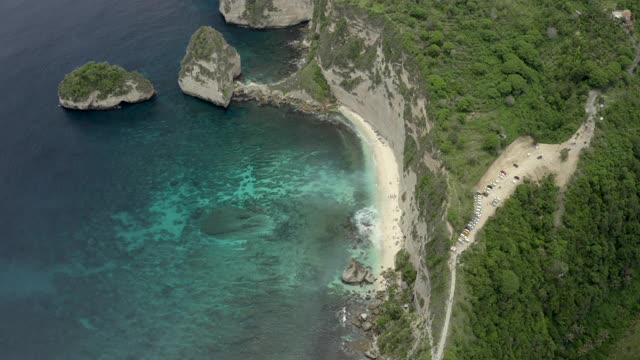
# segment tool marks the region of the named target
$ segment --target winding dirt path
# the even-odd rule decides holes
[[[449,294],[447,302],[445,320],[437,348],[433,357],[436,360],[442,359],[448,333],[455,292],[456,280],[456,273],[458,257],[476,241],[476,235],[490,217],[494,215],[497,208],[503,204],[513,193],[517,185],[521,183],[524,178],[539,180],[550,174],[555,174],[557,186],[564,188],[576,169],[580,152],[589,146],[594,132],[597,108],[595,101],[600,92],[596,90],[591,90],[584,110],[588,114],[585,121],[570,139],[560,144],[536,144],[531,137],[520,137],[510,144],[492,164],[476,186],[477,191],[482,192],[489,183],[496,182],[488,197],[481,196],[481,212],[476,227],[469,233],[468,242],[458,242],[456,252],[450,257],[449,264],[451,275]],[[562,149],[569,149],[568,156],[564,162],[561,158],[560,153]],[[490,205],[492,201],[497,198],[501,199],[497,206]],[[502,169],[508,173],[502,180],[499,176]],[[521,180],[516,180],[513,176],[518,176]],[[640,52],[637,60],[640,62]]]

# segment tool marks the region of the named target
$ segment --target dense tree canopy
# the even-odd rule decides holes
[[[471,307],[466,314],[468,323],[466,327],[457,329],[448,355],[449,359],[508,358],[526,359],[555,358],[605,358],[610,343],[623,333],[630,320],[640,315],[640,199],[640,103],[637,96],[640,90],[636,80],[630,85],[620,85],[627,91],[615,92],[619,97],[604,113],[605,121],[599,123],[593,148],[585,154],[575,179],[562,198],[550,178],[538,185],[527,183],[519,187],[514,195],[484,228],[479,244],[464,256],[463,278],[468,289]],[[560,224],[554,223],[554,213],[562,211]]]

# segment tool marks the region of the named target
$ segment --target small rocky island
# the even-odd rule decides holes
[[[185,55],[181,63],[179,78],[179,85],[183,92],[224,107],[229,105],[234,89],[234,81],[241,73],[241,61],[238,52],[228,44],[220,33],[211,27],[203,26],[196,31],[192,36]]]
[[[66,75],[58,87],[59,104],[65,108],[83,110],[104,110],[114,108],[123,103],[135,103],[145,101],[154,96],[155,92],[152,83],[137,72],[130,72],[119,66],[110,64],[106,62],[97,62],[91,61],[77,68],[70,73]]]
[[[280,28],[294,25],[311,20],[313,13],[313,0],[220,0],[219,9],[227,22],[230,23],[255,28]]]

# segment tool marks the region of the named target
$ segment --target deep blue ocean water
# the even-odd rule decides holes
[[[182,94],[177,84],[178,67],[191,33],[201,25],[213,25],[241,52],[244,78],[261,81],[277,80],[290,73],[298,50],[288,45],[299,38],[300,29],[258,31],[227,26],[217,11],[218,1],[136,0],[3,0],[0,4],[0,319],[0,359],[349,359],[343,348],[344,339],[356,336],[339,323],[337,313],[346,305],[346,297],[334,283],[352,252],[369,256],[368,244],[353,222],[355,212],[372,206],[373,174],[356,135],[346,125],[287,110],[234,102],[228,111]],[[65,73],[89,60],[105,60],[139,71],[153,82],[159,95],[151,101],[108,112],[70,112],[57,107],[56,87]]]

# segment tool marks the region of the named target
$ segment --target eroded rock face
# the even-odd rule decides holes
[[[231,23],[254,28],[276,28],[287,27],[311,20],[313,13],[313,0],[221,0],[219,7],[220,11],[228,23]]]
[[[80,101],[75,101],[59,97],[59,101],[60,105],[68,109],[85,110],[106,110],[116,108],[122,103],[127,103],[132,104],[146,101],[152,98],[156,92],[152,91],[142,91],[137,88],[135,84],[131,83],[126,83],[131,88],[126,94],[120,95],[110,95],[102,99],[99,96],[99,92],[93,92],[87,99]]]
[[[198,29],[192,36],[185,55],[181,63],[179,82],[180,87],[185,94],[197,97],[223,107],[227,107],[230,103],[234,88],[234,81],[241,73],[241,62],[240,57],[236,50],[228,44],[219,32],[208,26],[204,26]]]
[[[122,103],[136,103],[148,100],[154,96],[155,92],[152,83],[137,72],[130,72],[119,66],[110,64],[106,62],[99,63],[91,61],[68,73],[58,87],[58,94],[59,104],[66,108],[80,110],[105,110],[118,107]]]
[[[341,279],[345,284],[354,285],[365,283],[373,283],[374,279],[373,274],[366,269],[363,264],[352,258],[348,266],[342,274]]]

